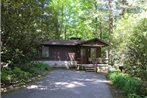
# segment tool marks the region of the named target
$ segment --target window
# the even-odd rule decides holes
[[[45,46],[42,46],[42,57],[49,57],[49,47]]]

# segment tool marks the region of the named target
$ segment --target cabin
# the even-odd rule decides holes
[[[88,40],[82,40],[79,38],[73,38],[69,40],[51,40],[41,43],[40,55],[38,61],[44,63],[48,64],[53,67],[72,67],[78,64],[91,64],[98,63],[96,64],[106,63],[101,57],[101,51],[102,47],[106,47],[109,44],[97,38],[92,39]]]

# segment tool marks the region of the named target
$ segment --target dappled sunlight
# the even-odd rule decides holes
[[[96,84],[99,83],[110,83],[110,81],[106,80],[97,80],[95,81],[92,82]]]
[[[27,89],[32,90],[53,90],[66,89],[75,88],[85,86],[87,85],[84,85],[84,83],[76,81],[72,81],[70,82],[59,82],[51,83],[50,85],[50,83],[47,85],[37,84],[39,85],[31,85],[27,87]]]
[[[31,89],[42,90],[47,90],[48,89],[47,86],[37,85],[30,85],[32,86],[28,86],[27,89]]]
[[[34,89],[39,87],[36,85],[30,85],[32,86],[28,86],[27,89]]]
[[[71,98],[69,97],[76,98],[112,98],[111,96],[111,92],[109,92],[109,89],[107,85],[106,85],[108,81],[106,79],[104,75],[95,73],[93,72],[84,72],[68,70],[55,70],[50,73],[45,78],[40,81],[36,81],[35,83],[32,83],[25,87],[27,89],[23,89],[17,92],[19,93],[16,93],[22,95],[20,94],[24,95],[19,97],[20,98],[28,98],[28,96],[30,96],[29,98],[49,98],[47,97],[56,98]],[[12,98],[16,98],[18,97],[14,97]],[[106,93],[107,91],[107,95]],[[7,98],[9,98],[8,96]],[[23,97],[24,96],[26,97]],[[98,97],[99,96],[101,97]]]
[[[101,86],[102,88],[102,89],[106,87],[101,85],[108,83],[110,81],[107,81],[103,75],[92,73],[88,73],[81,71],[76,71],[60,70],[60,71],[59,73],[59,70],[57,70],[52,72],[49,74],[55,74],[53,75],[54,76],[49,75],[45,81],[38,81],[36,84],[28,86],[27,88],[28,90],[45,91],[60,91],[64,90],[67,91],[65,90],[72,92],[76,94],[78,94],[82,91],[80,90],[84,90],[88,88],[89,88],[89,86],[93,87],[97,87]],[[54,75],[58,75],[55,77]],[[58,74],[60,73],[60,75]],[[72,73],[72,77],[71,75]],[[67,74],[68,73],[70,74]]]
[[[84,83],[75,81],[71,82],[55,82],[55,85],[60,87],[61,85],[61,87],[70,88],[74,88],[78,87],[85,86]]]
[[[78,88],[77,89],[86,87],[87,85],[87,83],[89,83],[94,86],[103,84],[104,83],[109,83],[110,81],[103,79],[103,77],[100,79],[99,80],[97,76],[95,77],[94,78],[95,74],[93,77],[93,74],[90,74],[91,78],[86,78],[87,76],[85,78],[85,76],[82,78],[77,78],[79,77],[75,78],[71,78],[70,80],[67,76],[63,76],[69,79],[66,79],[66,81],[61,81],[63,80],[59,81],[55,81],[47,80],[44,82],[39,82],[35,85],[31,85],[27,87],[27,89],[32,90],[55,90],[53,91],[57,90],[70,89],[74,89]],[[51,79],[56,79],[55,77]],[[45,82],[45,86],[44,84]]]
[[[92,78],[88,78],[90,79],[78,79],[79,81],[83,81],[87,82],[98,83],[96,84],[101,83],[109,83],[110,81],[102,79]]]

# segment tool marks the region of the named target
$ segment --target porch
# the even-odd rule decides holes
[[[92,72],[108,72],[108,64],[77,64],[76,67],[77,70],[82,70]]]
[[[82,43],[80,43],[79,47],[77,49],[76,56],[76,60],[78,63],[79,64],[107,64],[108,62],[108,53],[106,50],[105,57],[102,57],[102,48],[108,46],[108,45],[107,43],[102,41],[102,40],[96,38],[94,39],[93,39],[86,41]]]

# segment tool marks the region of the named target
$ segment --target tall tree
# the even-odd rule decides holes
[[[2,39],[1,39],[3,44],[2,51],[2,61],[5,62],[11,62],[11,64],[22,63],[27,61],[31,61],[33,59],[34,55],[36,52],[37,42],[42,40],[50,38],[50,30],[47,28],[51,28],[52,24],[48,24],[51,23],[52,19],[52,17],[49,17],[46,10],[47,9],[45,6],[47,2],[44,0],[37,0],[39,1],[34,0],[30,1],[31,0],[21,0],[17,1],[7,0],[2,0],[1,8],[2,8],[2,27],[1,31]]]
[[[110,65],[112,62],[112,58],[111,60],[112,56],[111,54],[112,44],[112,40],[113,26],[113,13],[112,4],[112,0],[109,0],[109,46],[110,44],[109,49],[109,59]]]

